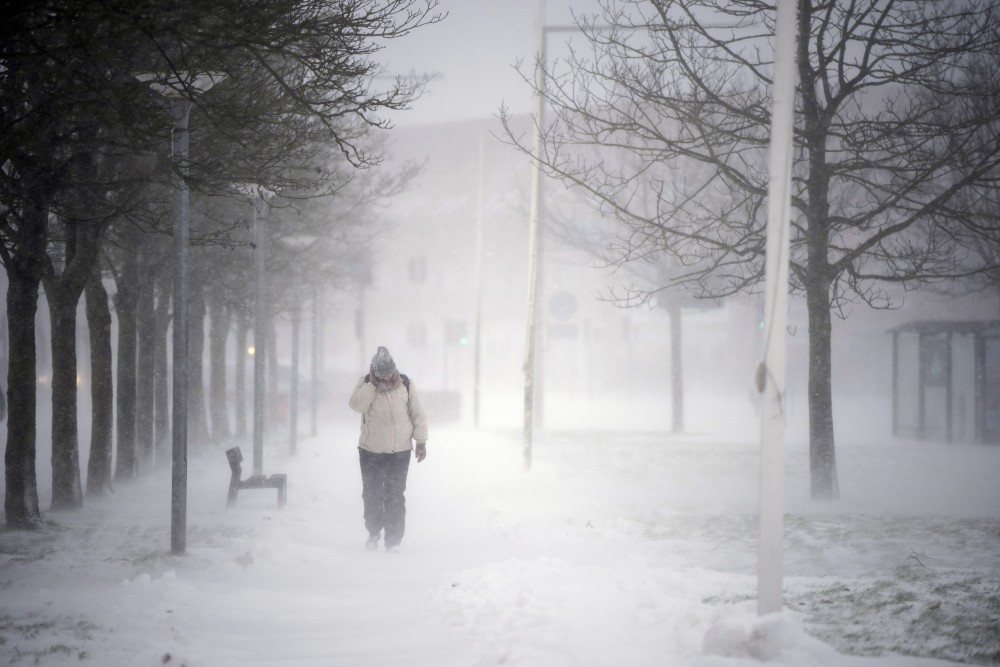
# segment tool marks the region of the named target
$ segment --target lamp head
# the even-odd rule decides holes
[[[192,93],[196,94],[205,92],[224,79],[226,74],[217,72],[203,73],[181,72],[158,73],[154,72],[145,72],[134,75],[137,80],[148,83],[150,88],[164,97],[172,99],[189,97]]]

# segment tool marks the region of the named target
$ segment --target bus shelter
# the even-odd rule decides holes
[[[1000,321],[917,321],[893,328],[893,433],[897,437],[946,442],[977,442],[1000,443]]]

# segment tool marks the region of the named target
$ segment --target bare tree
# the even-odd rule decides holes
[[[888,285],[950,279],[983,269],[968,262],[967,244],[989,226],[978,203],[1000,164],[1000,147],[995,120],[1000,114],[998,19],[993,1],[980,0],[952,3],[876,0],[865,2],[800,0],[797,105],[793,172],[791,288],[805,295],[809,325],[809,409],[812,494],[818,499],[838,496],[831,377],[831,316],[857,300],[879,308],[893,305]],[[542,90],[557,119],[543,128],[544,143],[536,158],[550,175],[581,189],[625,229],[616,259],[623,263],[662,253],[675,257],[683,270],[661,288],[683,286],[702,297],[718,297],[756,290],[763,278],[770,109],[769,89],[772,64],[773,6],[758,0],[625,0],[603,4],[603,16],[578,18],[587,45],[551,67]],[[509,139],[527,154],[533,151],[514,130],[505,111]],[[641,290],[628,296],[640,302],[658,290]]]
[[[248,5],[236,0],[223,0],[211,4],[89,3],[57,0],[11,6],[0,29],[0,257],[10,279],[8,293],[11,357],[9,393],[11,410],[5,458],[7,525],[32,528],[40,523],[35,475],[34,316],[42,274],[55,276],[45,254],[50,237],[49,223],[79,187],[74,175],[82,161],[126,154],[164,153],[171,121],[160,97],[135,74],[152,73],[195,103],[207,122],[194,124],[205,151],[191,165],[191,186],[197,190],[226,189],[235,179],[260,183],[270,188],[328,189],[332,174],[321,167],[319,146],[332,145],[354,168],[377,165],[379,157],[366,151],[364,138],[370,129],[389,127],[379,112],[405,108],[418,94],[425,80],[399,78],[381,90],[371,84],[381,68],[374,57],[386,42],[444,17],[436,12],[436,0],[286,0]],[[78,462],[73,461],[76,431],[67,424],[59,465],[53,489],[71,489],[69,502],[59,499],[60,507],[80,504]],[[202,97],[191,83],[190,73],[225,73],[226,82]],[[135,417],[118,415],[127,432]],[[64,216],[64,224],[82,220]],[[72,275],[90,276],[89,269]]]
[[[90,335],[91,359],[91,385],[92,405],[91,438],[86,489],[86,496],[92,497],[102,495],[111,488],[113,447],[113,376],[111,346],[111,317],[107,293],[104,287],[100,261],[93,264],[91,277],[85,289],[86,313]]]

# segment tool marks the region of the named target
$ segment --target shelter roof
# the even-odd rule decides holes
[[[947,333],[987,333],[1000,335],[1000,320],[953,321],[949,320],[923,320],[905,323],[892,328],[891,332],[912,332],[927,335],[933,335]]]

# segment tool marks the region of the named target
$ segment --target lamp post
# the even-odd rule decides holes
[[[301,275],[299,268],[302,261],[301,255],[318,243],[315,237],[306,235],[284,237],[281,244],[290,250],[293,255],[291,263],[292,278],[291,349],[289,407],[289,455],[297,454],[298,431],[300,347],[302,308]],[[314,358],[313,395],[315,396],[316,367],[315,350],[314,346]],[[312,404],[315,406],[315,397]]]
[[[301,301],[300,276],[295,272],[292,288],[293,290],[292,319],[291,364],[289,406],[289,454],[294,456],[297,452],[299,399],[299,367],[301,316]]]
[[[542,384],[544,377],[544,363],[538,363],[538,302],[542,296],[544,280],[543,244],[544,240],[542,213],[543,191],[541,175],[541,154],[543,142],[546,76],[545,70],[547,39],[549,33],[578,31],[578,26],[545,26],[545,0],[538,0],[538,26],[536,63],[534,75],[534,88],[533,113],[534,117],[532,170],[530,184],[529,217],[529,259],[527,325],[524,370],[525,377],[524,396],[523,444],[522,451],[524,470],[530,470],[532,463],[534,425],[544,423],[544,392]]]
[[[172,175],[173,201],[174,271],[173,320],[172,435],[171,552],[177,555],[184,554],[186,547],[188,380],[188,309],[189,189],[187,184],[189,147],[188,119],[193,102],[191,96],[208,90],[222,79],[222,74],[173,73],[169,74],[144,73],[136,76],[138,80],[149,83],[151,89],[166,98],[173,122],[171,148],[174,169]]]
[[[795,87],[796,83],[795,54],[798,35],[795,0],[778,0],[776,7],[774,73],[772,83],[772,103],[767,230],[765,322],[763,358],[758,368],[757,383],[761,394],[758,568],[758,614],[763,615],[782,611],[782,542],[784,505],[784,465],[786,361],[785,357],[789,262],[791,187]]]
[[[314,283],[312,287],[313,316],[312,325],[312,353],[311,357],[312,371],[312,390],[310,395],[311,407],[311,435],[315,437],[318,432],[317,416],[318,412],[318,397],[320,373],[323,366],[322,351],[322,331],[323,327],[322,316],[322,310],[318,286]]]
[[[485,141],[481,131],[479,141],[479,160],[476,247],[476,295],[473,338],[474,344],[473,401],[473,425],[477,430],[480,425],[480,398],[481,358],[482,344],[481,340],[482,324],[482,312],[484,281],[483,275],[484,269],[484,237]]]
[[[536,345],[537,341],[536,322],[539,285],[539,249],[541,238],[539,221],[541,194],[541,153],[544,103],[543,90],[544,83],[545,35],[544,0],[538,0],[538,50],[535,70],[534,123],[533,150],[536,158],[532,161],[532,169],[530,182],[528,307],[524,370],[525,375],[524,394],[523,446],[522,451],[524,470],[530,470],[532,462],[533,435],[535,420]]]
[[[255,264],[254,378],[253,451],[253,475],[258,477],[263,475],[263,450],[266,350],[267,350],[266,331],[267,326],[266,317],[267,300],[266,295],[266,272],[267,232],[265,223],[271,194],[259,188],[251,190],[250,198],[253,209],[253,224],[255,247],[254,256]]]

